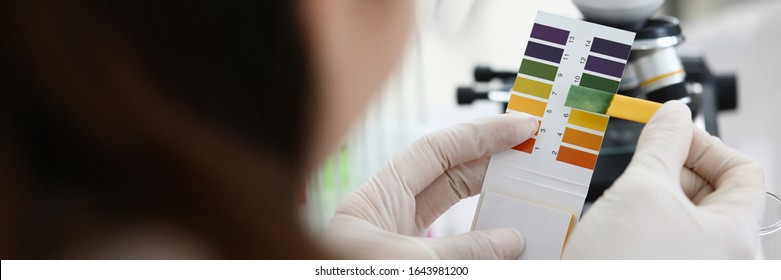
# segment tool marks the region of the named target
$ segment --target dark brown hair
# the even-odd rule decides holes
[[[134,225],[165,224],[187,231],[209,246],[217,258],[302,258],[317,256],[297,223],[295,196],[304,187],[306,149],[313,98],[310,71],[295,0],[239,1],[91,1],[24,1],[3,1],[0,8],[0,190],[0,251],[1,258],[104,258],[112,255],[73,254],[84,244],[92,244],[107,233],[123,232]]]

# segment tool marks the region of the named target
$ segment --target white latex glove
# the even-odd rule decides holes
[[[511,229],[499,229],[473,232],[444,238],[425,238],[427,228],[447,209],[460,200],[480,193],[490,154],[509,149],[526,140],[536,131],[538,123],[534,118],[526,114],[519,113],[494,116],[459,125],[430,134],[417,141],[383,167],[376,175],[350,195],[338,206],[335,215],[326,231],[326,246],[346,257],[359,258],[404,259],[513,259],[518,257],[523,249],[523,239],[519,232]]]
[[[758,234],[759,224],[764,208],[764,177],[761,169],[754,161],[724,145],[720,140],[693,126],[689,109],[681,102],[667,102],[655,115],[641,133],[635,154],[627,169],[593,206],[589,209],[570,237],[563,258],[634,259],[716,259],[753,258],[757,253],[759,241]]]

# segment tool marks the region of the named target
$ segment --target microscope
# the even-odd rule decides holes
[[[719,111],[732,110],[737,107],[737,88],[735,74],[716,75],[710,71],[702,56],[698,54],[688,55],[679,54],[676,47],[685,41],[678,21],[675,17],[655,15],[665,0],[641,0],[635,1],[613,0],[572,0],[587,21],[635,32],[636,36],[618,93],[625,95],[663,103],[670,100],[679,100],[687,104],[692,111],[693,121],[711,134],[718,136],[717,116]],[[632,158],[643,124],[615,118],[610,118],[586,199],[593,202],[622,174]],[[457,87],[456,95],[458,105],[468,105],[480,100],[503,103],[503,113],[509,99],[509,93],[518,71],[498,71],[486,66],[479,65],[474,68],[474,78],[476,83],[470,86]],[[496,88],[485,90],[493,84]]]

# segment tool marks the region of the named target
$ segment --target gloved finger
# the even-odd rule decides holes
[[[414,143],[406,150],[391,161],[388,167],[394,172],[402,185],[407,187],[412,194],[416,195],[447,170],[463,163],[484,157],[500,151],[506,150],[526,140],[537,130],[537,120],[526,113],[513,113],[483,118],[429,134]]]
[[[685,167],[681,168],[681,177],[680,182],[683,190],[686,195],[694,204],[699,205],[702,199],[714,191],[713,186],[709,184],[706,180],[691,170]]]
[[[425,242],[439,259],[515,259],[519,257],[525,246],[523,238],[518,231],[511,229],[493,229],[491,230],[473,231],[468,233],[437,239],[426,239]]]
[[[708,209],[726,213],[747,215],[750,220],[757,221],[762,217],[765,201],[764,194],[765,190],[764,175],[760,166],[748,157],[726,146],[717,138],[711,136],[706,132],[696,128],[692,144],[692,148],[685,165],[714,187],[714,191],[703,198],[699,205]]]
[[[685,104],[677,101],[671,101],[664,104],[651,119],[641,133],[634,155],[624,175],[629,176],[647,176],[651,173],[664,182],[666,187],[678,186],[680,179],[680,173],[689,152],[692,139],[692,133],[691,112]]]
[[[447,170],[426,188],[419,193],[415,198],[416,202],[416,208],[415,221],[418,229],[423,230],[427,228],[443,213],[453,205],[463,199],[480,193],[490,157],[487,156],[482,158],[468,162]]]

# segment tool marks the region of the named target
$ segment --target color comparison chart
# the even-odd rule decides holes
[[[507,113],[524,112],[539,118],[540,128],[532,138],[510,150],[492,156],[487,171],[480,203],[473,225],[475,229],[514,227],[524,235],[527,246],[521,259],[559,259],[568,235],[581,213],[609,117],[605,115],[570,108],[564,105],[568,94],[572,92],[598,90],[613,93],[617,92],[634,37],[634,33],[546,13],[538,12],[512,91]]]

